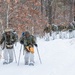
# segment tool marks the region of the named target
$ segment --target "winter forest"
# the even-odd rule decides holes
[[[0,75],[75,75],[75,0],[0,0]],[[7,27],[10,30],[5,31]],[[26,33],[23,34],[21,33],[24,32]],[[28,33],[25,32],[26,31],[28,31]]]
[[[58,31],[61,30],[60,27],[61,25],[62,30],[66,30],[69,29],[69,25],[73,22],[74,24],[75,14],[75,0],[0,0],[0,29],[1,33],[2,33],[4,29],[8,27],[16,30],[16,31],[20,36],[21,32],[28,30],[32,33],[30,34],[33,34],[39,36],[44,36],[46,32],[47,33],[53,31],[54,31],[53,26],[55,25],[59,28],[57,29]],[[48,26],[48,30],[47,28]]]

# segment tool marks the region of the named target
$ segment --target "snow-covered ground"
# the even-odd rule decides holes
[[[28,66],[24,65],[24,58],[23,51],[21,51],[21,56],[19,66],[17,64],[15,61],[15,59],[13,63],[7,65],[3,65],[3,63],[2,65],[3,59],[0,60],[0,75],[75,75],[75,38],[71,39],[59,39],[47,41],[44,41],[44,39],[39,39],[39,37],[37,41],[38,47],[38,48],[42,62],[42,63],[41,65],[38,57],[36,46],[35,49],[35,65],[33,66]],[[17,62],[18,60],[19,55],[21,44],[20,46],[19,42],[15,48],[16,55],[17,57]]]

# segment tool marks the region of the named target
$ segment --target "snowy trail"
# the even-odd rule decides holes
[[[35,47],[35,65],[33,66],[28,66],[24,65],[24,61],[23,50],[21,54],[20,62],[19,67],[15,62],[15,60],[13,63],[6,65],[4,65],[2,64],[3,60],[3,58],[0,62],[0,75],[75,75],[75,70],[74,72],[75,68],[75,43],[71,44],[70,41],[72,40],[68,39],[59,39],[51,41],[45,41],[42,39],[38,39],[37,44],[38,42],[38,48],[42,62],[42,64],[40,64],[38,56],[36,49]],[[21,45],[19,43],[16,48],[15,46],[15,50],[17,55],[17,61],[18,59],[20,48]],[[75,39],[73,39],[74,40],[75,42]]]

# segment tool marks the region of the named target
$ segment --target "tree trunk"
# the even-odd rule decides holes
[[[74,21],[73,20],[73,14],[72,10],[73,6],[73,0],[70,0],[69,2],[70,8],[69,12],[70,10],[69,21],[70,22]]]
[[[41,14],[43,14],[43,0],[41,0]]]
[[[48,0],[48,20],[49,24],[52,24],[52,11],[51,0]]]

